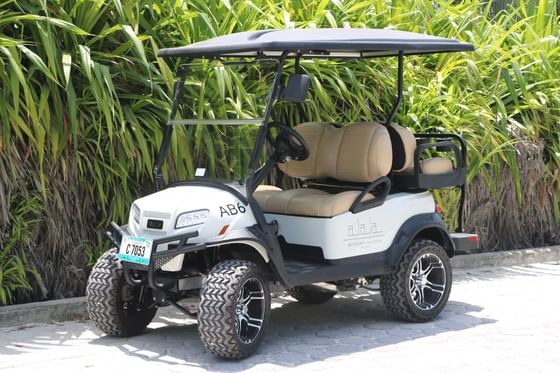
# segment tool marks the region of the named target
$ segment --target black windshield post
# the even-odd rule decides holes
[[[298,53],[295,59],[294,66],[295,73],[298,74],[302,73],[302,70],[300,62],[301,58],[301,53]]]
[[[402,102],[403,96],[403,51],[399,51],[398,56],[398,84],[397,82],[398,87],[398,91],[396,100],[390,114],[389,115],[385,124],[386,127],[389,127],[393,120]]]
[[[160,191],[163,186],[163,175],[161,169],[169,150],[172,135],[174,126],[169,123],[173,120],[177,112],[179,104],[183,96],[185,79],[186,79],[186,65],[181,65],[178,75],[179,79],[175,80],[173,91],[173,101],[168,121],[166,123],[165,133],[154,165],[153,173],[156,191]]]
[[[281,77],[283,70],[283,66],[288,53],[286,50],[278,59],[278,64],[276,67],[275,75],[272,87],[268,99],[263,117],[262,125],[258,132],[256,142],[250,157],[247,181],[247,193],[250,194],[254,191],[263,177],[254,177],[257,176],[256,170],[257,170],[259,166],[258,162],[265,142],[268,130],[268,124],[274,103],[279,94],[282,87],[281,84]],[[261,173],[257,174],[260,176]]]

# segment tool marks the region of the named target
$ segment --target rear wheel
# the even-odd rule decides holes
[[[318,304],[323,303],[329,300],[334,297],[337,293],[336,291],[325,289],[315,285],[303,285],[287,289],[288,294],[297,300],[298,302],[306,304]]]
[[[201,339],[207,350],[223,358],[238,359],[248,356],[255,351],[263,339],[265,326],[269,318],[271,298],[267,280],[256,264],[248,261],[236,260],[226,260],[217,264],[207,276],[201,289],[198,315],[199,331]]]
[[[434,319],[442,310],[445,306],[449,297],[452,283],[451,265],[448,256],[442,247],[434,241],[426,240],[417,240],[408,248],[399,264],[396,272],[382,276],[380,282],[382,299],[390,313],[401,319],[416,322],[424,322]]]
[[[117,249],[111,249],[101,256],[93,268],[88,280],[86,289],[87,307],[90,318],[98,328],[109,335],[123,337],[132,336],[141,333],[152,320],[157,310],[152,304],[152,296],[151,289],[144,287],[134,287],[129,285],[124,278],[122,266],[117,257]]]

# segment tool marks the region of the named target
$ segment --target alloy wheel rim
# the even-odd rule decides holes
[[[436,254],[428,253],[421,256],[414,264],[412,268],[409,280],[409,287],[410,295],[415,306],[423,310],[430,310],[437,306],[443,297],[446,287],[446,274],[444,264]]]
[[[259,279],[253,277],[248,279],[244,282],[237,300],[236,309],[236,331],[240,341],[246,344],[253,342],[258,336],[263,325],[265,310],[265,299],[264,288]]]

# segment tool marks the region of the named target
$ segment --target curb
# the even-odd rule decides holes
[[[59,321],[63,321],[83,319],[87,318],[86,301],[86,297],[71,298],[29,303],[18,305],[13,305],[0,307],[0,327],[8,327],[32,323],[47,323]]]
[[[451,262],[454,269],[468,269],[491,266],[511,266],[543,262],[560,261],[560,245],[540,248],[517,250],[498,252],[491,252],[457,256],[452,258]]]
[[[30,303],[26,304],[5,306],[0,307],[0,328],[5,327],[10,327],[33,323],[47,323],[59,321],[82,320],[87,318],[86,301],[85,297],[72,298]],[[560,261],[560,245],[541,248],[529,249],[499,252],[494,252],[465,255],[460,255],[451,259],[451,263],[454,269],[468,269],[492,266],[511,266],[536,263],[541,262]]]

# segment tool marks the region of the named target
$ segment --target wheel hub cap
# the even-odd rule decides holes
[[[427,285],[428,281],[427,276],[419,276],[421,277],[416,277],[415,280],[416,286],[426,287],[425,286]]]

